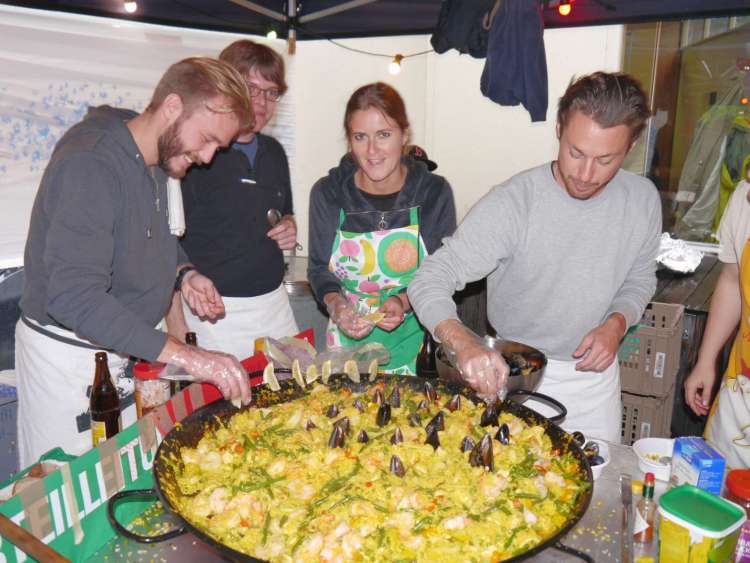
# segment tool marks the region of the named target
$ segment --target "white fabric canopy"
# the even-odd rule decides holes
[[[22,265],[24,247],[33,200],[42,174],[56,143],[65,131],[84,116],[89,106],[107,104],[141,111],[145,107],[158,80],[169,65],[183,58],[197,55],[216,56],[228,43],[247,36],[180,28],[174,28],[117,20],[26,9],[0,5],[0,102],[0,268]],[[285,96],[281,101],[274,122],[264,131],[274,136],[285,146],[292,167],[294,160],[294,110],[291,96]],[[284,42],[276,41],[271,46],[283,54]],[[289,83],[293,83],[293,69],[287,59]],[[268,43],[262,38],[251,39]]]

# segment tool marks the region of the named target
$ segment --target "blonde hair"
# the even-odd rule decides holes
[[[215,59],[204,57],[191,57],[180,61],[170,66],[160,80],[155,89],[146,111],[154,111],[162,104],[169,94],[176,94],[180,97],[185,108],[185,117],[201,106],[217,113],[235,113],[240,123],[252,122],[254,117],[248,87],[241,75],[230,65]],[[229,103],[225,106],[216,107],[208,102],[218,96],[223,96]]]

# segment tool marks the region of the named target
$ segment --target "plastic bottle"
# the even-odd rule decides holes
[[[654,474],[649,472],[645,474],[643,490],[643,494],[636,507],[633,541],[646,544],[653,542],[654,522],[657,507],[657,503],[653,500],[655,483],[655,479]]]
[[[158,378],[165,366],[159,363],[137,362],[133,370],[135,382],[135,394],[136,412],[139,419],[155,408],[159,407],[168,401],[171,395],[171,382],[167,380],[163,380]]]
[[[750,469],[735,469],[728,473],[726,479],[726,488],[724,497],[745,509],[749,519],[750,517]],[[750,563],[750,524],[747,520],[741,528],[734,554],[734,563]]]
[[[108,361],[106,352],[96,352],[95,357],[95,375],[90,397],[90,410],[92,441],[94,447],[112,437],[121,430],[121,416],[120,404],[117,389],[112,380],[108,367]]]

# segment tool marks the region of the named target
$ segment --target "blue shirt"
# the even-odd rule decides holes
[[[254,169],[255,163],[258,150],[258,139],[256,134],[249,143],[245,143],[235,142],[231,147],[242,152],[247,158],[250,164]]]

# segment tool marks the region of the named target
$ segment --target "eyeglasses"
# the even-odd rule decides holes
[[[282,96],[281,92],[276,88],[262,89],[255,85],[248,83],[249,93],[250,91],[250,96],[254,98],[264,94],[266,100],[270,102],[277,102]]]

